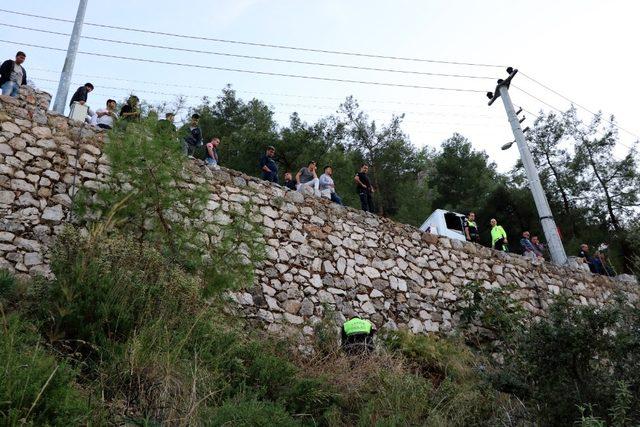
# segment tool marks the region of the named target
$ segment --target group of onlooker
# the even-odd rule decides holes
[[[591,255],[589,245],[581,243],[578,255],[589,268],[591,272],[609,276],[615,276],[615,271],[607,259],[607,245],[601,245],[594,255]],[[526,230],[522,234],[520,241],[520,253],[523,255],[532,259],[544,259],[547,254],[547,249],[544,244],[540,242],[539,237]],[[509,251],[507,234],[502,226],[498,224],[496,218],[490,219],[491,229],[491,248],[506,252]],[[465,219],[464,224],[464,233],[467,241],[480,243],[480,235],[476,220],[476,216],[474,212],[470,212]]]
[[[342,198],[337,194],[333,176],[333,168],[328,165],[324,167],[322,175],[317,176],[317,162],[311,161],[294,175],[288,170],[284,175],[284,186],[291,190],[311,193],[317,197],[325,197],[342,206]],[[108,130],[113,128],[118,118],[128,121],[138,121],[141,117],[138,96],[132,95],[116,114],[117,102],[111,98],[106,101],[106,107],[93,112],[89,107],[86,121],[100,128]],[[23,52],[18,50],[14,60],[6,60],[0,66],[0,89],[3,96],[18,97],[20,86],[27,84],[27,74],[23,65],[27,55]],[[374,189],[368,175],[369,165],[362,164],[354,179],[362,210],[374,213],[373,198]],[[593,273],[613,276],[615,272],[607,261],[604,250],[598,250],[592,257],[587,244],[581,244],[579,257],[583,259]],[[182,139],[182,149],[185,155],[192,157],[198,147],[203,146],[203,138],[199,123],[200,116],[194,113],[190,118],[187,135]],[[546,248],[539,240],[538,236],[531,236],[530,231],[524,231],[520,240],[521,253],[533,259],[544,258]],[[260,169],[263,179],[270,182],[278,183],[278,167],[275,157],[275,148],[269,145],[260,160]],[[509,251],[507,233],[494,217],[490,220],[491,248],[502,251]],[[466,240],[471,242],[480,243],[480,235],[474,212],[470,212],[465,219],[463,228]],[[221,139],[214,137],[205,146],[205,161],[208,167],[218,169],[219,158],[217,150]],[[93,83],[86,83],[75,91],[70,101],[71,108],[76,104],[85,106],[89,95],[94,89]],[[175,114],[169,111],[157,124],[157,132],[177,132],[174,122]]]
[[[523,231],[520,243],[521,254],[530,257],[534,259],[539,258],[544,258],[546,248],[539,240],[538,236],[531,236],[530,231]],[[490,222],[491,247],[497,250],[507,252],[509,250],[507,233],[503,227],[499,225],[496,219],[492,218]],[[463,228],[466,239],[468,241],[480,244],[480,235],[478,226],[476,222],[476,216],[475,212],[469,212],[465,219]]]
[[[342,205],[342,198],[337,194],[335,183],[333,179],[333,170],[332,166],[328,165],[323,168],[323,172],[318,178],[317,171],[317,161],[310,161],[307,166],[303,167],[296,173],[294,177],[290,171],[284,172],[284,186],[290,190],[303,192],[307,191],[318,197],[324,197],[329,199],[333,202]],[[370,212],[374,212],[372,196],[374,189],[368,177],[368,165],[364,163],[354,177],[356,185],[356,191],[360,198],[362,210]],[[279,183],[278,172],[278,166],[275,157],[275,147],[268,146],[265,153],[261,158],[259,164],[261,173],[264,180],[275,183]]]
[[[606,252],[608,248],[607,245],[601,245],[595,253],[591,256],[589,244],[584,243],[580,245],[580,249],[578,255],[589,268],[592,273],[604,275],[612,277],[616,275],[615,271],[609,262],[607,258]]]

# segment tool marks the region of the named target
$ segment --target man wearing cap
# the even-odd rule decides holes
[[[26,59],[26,55],[23,51],[18,51],[15,56],[15,60],[5,60],[0,67],[0,88],[2,92],[2,95],[6,96],[17,97],[19,92],[19,86],[27,84],[27,75],[26,71],[22,65]]]
[[[375,331],[374,326],[370,321],[356,317],[352,317],[351,319],[343,324],[341,336],[342,348],[348,354],[352,355],[372,352],[374,347],[373,338]]]
[[[278,170],[277,165],[274,159],[275,153],[275,148],[272,146],[268,146],[265,154],[261,157],[260,162],[260,166],[262,174],[262,179],[271,182],[278,183]]]

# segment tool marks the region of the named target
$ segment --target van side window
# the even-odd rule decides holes
[[[448,212],[444,214],[444,216],[447,229],[463,232],[463,222],[461,218],[457,215],[453,213],[449,212]]]

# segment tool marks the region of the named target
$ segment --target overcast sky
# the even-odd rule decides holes
[[[502,0],[455,1],[255,0],[167,2],[135,0],[113,2],[89,0],[85,21],[89,22],[214,38],[310,48],[471,63],[511,65],[593,111],[600,109],[615,116],[621,126],[635,134],[640,134],[638,96],[640,92],[636,57],[629,48],[637,39],[637,18],[640,14],[640,1],[546,0],[526,1]],[[72,89],[89,80],[97,87],[88,100],[91,106],[99,109],[107,98],[123,99],[131,90],[150,102],[171,101],[174,94],[185,94],[194,105],[202,95],[216,97],[229,82],[242,98],[258,97],[274,107],[278,122],[285,125],[294,110],[309,122],[334,112],[345,96],[354,95],[366,112],[378,122],[387,122],[392,113],[406,113],[404,128],[416,146],[437,146],[455,131],[467,136],[476,148],[486,151],[502,172],[512,168],[518,154],[515,148],[501,152],[500,146],[513,138],[501,102],[488,107],[484,93],[460,92],[378,86],[247,74],[79,55],[75,66]],[[324,67],[127,46],[83,39],[79,50],[139,58],[209,66],[408,85],[472,89],[484,92],[495,88],[495,79],[507,75],[502,68],[453,65],[307,52],[135,33],[85,25],[82,35],[217,52],[411,71],[485,76],[489,79],[456,78]],[[58,76],[64,61],[65,53],[21,45],[26,43],[67,49],[68,37],[0,26],[0,41],[13,41],[0,43],[1,57],[10,58],[19,49],[26,51],[28,76],[39,86],[54,93]],[[3,2],[3,9],[74,20],[78,0],[24,0],[20,2]],[[71,33],[72,23],[51,21],[0,12],[0,23]],[[513,83],[559,109],[567,109],[569,103],[519,74]],[[514,103],[532,112],[550,108],[512,87],[511,94]],[[620,131],[621,143],[628,145],[638,137]],[[622,155],[626,149],[621,145],[615,154]],[[581,111],[582,118],[589,119],[591,115]]]

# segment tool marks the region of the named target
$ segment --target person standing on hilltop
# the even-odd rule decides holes
[[[191,117],[189,128],[189,132],[184,139],[184,151],[188,156],[193,157],[196,147],[197,147],[202,145],[202,132],[199,126],[199,121],[200,117],[198,113],[194,113]]]
[[[260,162],[260,167],[262,174],[262,179],[271,182],[278,183],[278,169],[275,159],[274,161],[275,151],[275,147],[271,146],[268,146],[265,154],[261,157]]]
[[[121,108],[120,113],[120,117],[128,121],[136,121],[140,119],[139,99],[136,95],[131,95],[128,99],[126,104]]]
[[[467,241],[476,243],[480,243],[479,235],[479,231],[476,222],[476,216],[474,212],[470,212],[465,219],[464,224],[464,230]]]
[[[164,119],[158,120],[156,127],[158,133],[162,133],[164,134],[174,136],[177,131],[176,127],[174,123],[175,113],[171,112],[167,112]]]
[[[361,207],[363,211],[374,213],[374,209],[373,205],[372,194],[374,190],[370,182],[368,175],[369,166],[366,164],[362,164],[359,172],[355,175],[354,179],[356,183],[356,190],[359,196],[361,203]]]
[[[490,221],[491,226],[491,230],[492,248],[501,251],[508,252],[508,244],[507,235],[503,227],[497,224],[497,220],[493,217]]]
[[[5,60],[0,67],[0,88],[2,92],[2,95],[6,96],[17,97],[18,95],[20,86],[27,84],[27,74],[23,64],[26,59],[26,55],[23,51],[18,51],[15,56],[15,60]]]

